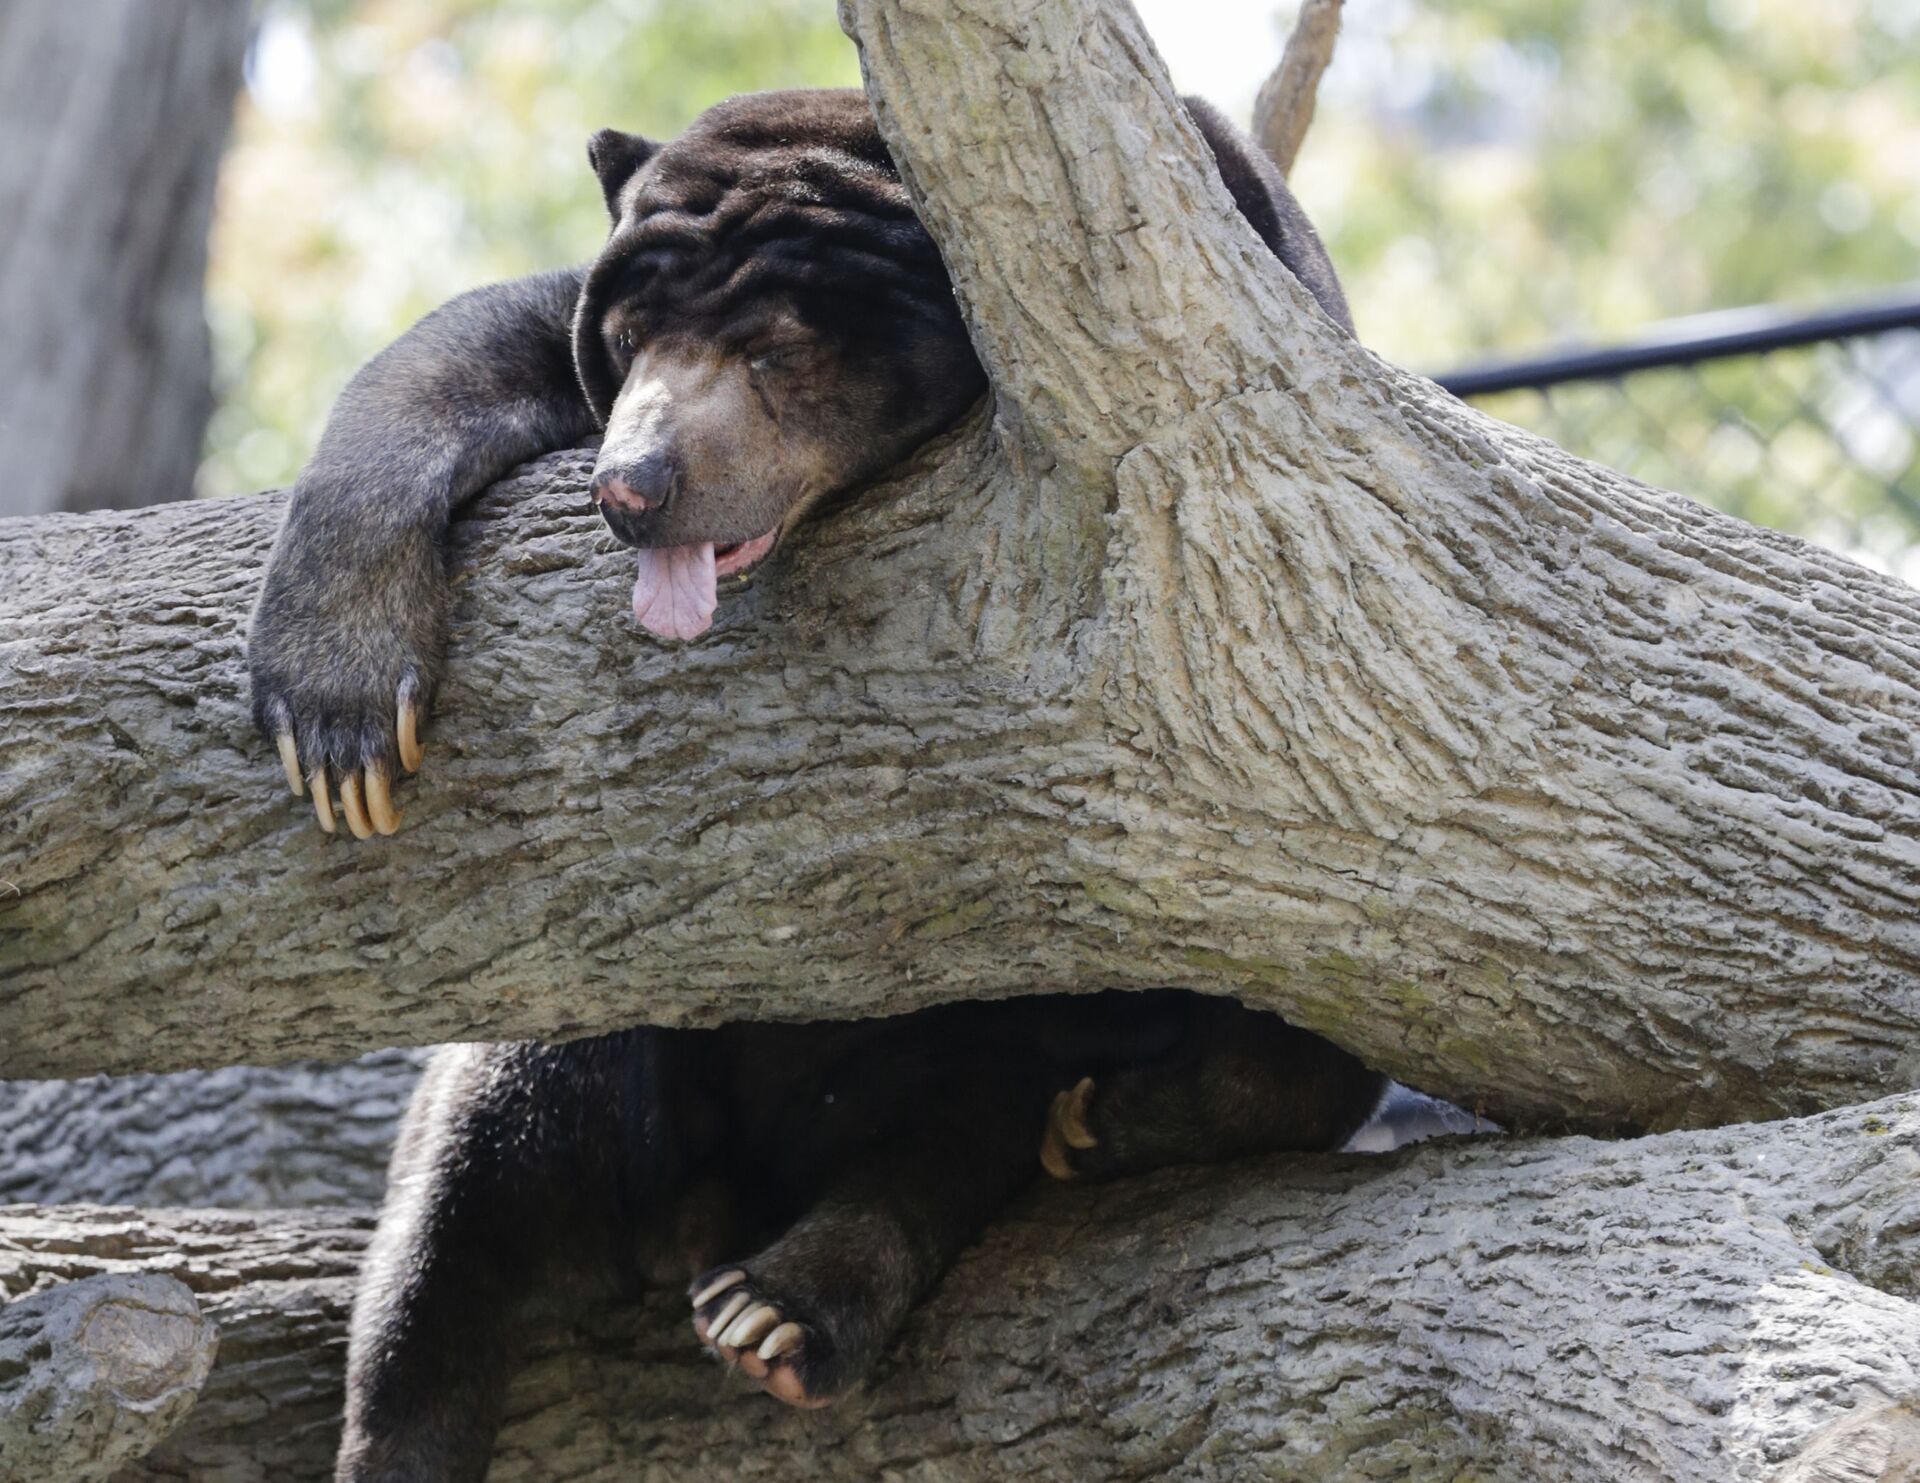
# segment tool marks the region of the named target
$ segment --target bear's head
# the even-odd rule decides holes
[[[593,496],[615,536],[640,550],[633,609],[640,623],[662,636],[690,639],[710,626],[719,579],[745,574],[823,497],[870,477],[955,420],[986,388],[939,253],[914,211],[860,92],[848,90],[747,94],[716,106],[664,146],[608,129],[588,146],[614,222],[607,244],[585,279],[574,322],[574,354],[583,391],[607,433],[593,475]]]

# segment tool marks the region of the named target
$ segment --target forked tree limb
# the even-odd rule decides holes
[[[1477,1478],[1525,1483],[1804,1483],[1850,1477],[1898,1479],[1920,1437],[1920,1099],[1908,1097],[1804,1120],[1604,1144],[1571,1140],[1433,1144],[1381,1158],[1273,1160],[1085,1189],[1047,1185],[1022,1202],[959,1265],[895,1345],[872,1388],[827,1413],[793,1413],[735,1386],[697,1353],[678,1294],[608,1314],[582,1335],[550,1341],[516,1386],[493,1483],[594,1483],[634,1477],[866,1478],[914,1468],[952,1480],[1199,1475],[1226,1479]],[[182,1278],[222,1327],[220,1361],[186,1427],[125,1479],[298,1483],[326,1477],[338,1399],[342,1312],[365,1221],[324,1211],[294,1215],[40,1210],[0,1213],[0,1291],[161,1264]]]
[[[450,671],[402,833],[365,848],[317,837],[246,724],[241,632],[277,507],[271,499],[126,516],[0,523],[0,873],[20,894],[0,912],[0,1075],[59,1074],[349,1054],[387,1042],[583,1033],[624,1023],[882,1012],[1022,990],[1183,984],[1272,1006],[1404,1079],[1505,1120],[1653,1126],[1805,1111],[1920,1082],[1920,593],[1831,554],[1635,483],[1478,415],[1341,336],[1238,219],[1128,7],[1113,0],[977,0],[964,8],[846,0],[880,121],[942,245],[997,389],[989,411],[795,542],[697,645],[671,650],[637,636],[623,618],[628,569],[586,506],[582,460],[552,459],[491,495],[454,533],[461,589]]]
[[[1289,175],[1313,117],[1318,86],[1331,61],[1338,34],[1343,0],[1301,0],[1300,10],[1279,63],[1260,88],[1253,107],[1252,135],[1284,175]]]

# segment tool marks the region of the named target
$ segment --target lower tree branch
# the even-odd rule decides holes
[[[0,1307],[0,1483],[106,1483],[122,1464],[144,1455],[185,1420],[213,1366],[216,1343],[215,1326],[203,1316],[190,1289],[171,1275],[121,1273],[93,1275],[48,1287]]]
[[[345,1064],[297,1063],[275,1067],[231,1066],[205,1072],[0,1083],[0,1203],[208,1206],[248,1209],[378,1205],[395,1130],[426,1053],[386,1049]]]
[[[1805,1119],[1603,1144],[1583,1140],[1440,1143],[1379,1158],[1273,1160],[1092,1188],[1046,1187],[1020,1203],[960,1264],[905,1332],[870,1389],[830,1412],[795,1414],[732,1387],[696,1351],[678,1295],[664,1294],[544,1345],[516,1387],[492,1478],[507,1483],[714,1476],[848,1477],[937,1464],[942,1478],[1131,1477],[1201,1469],[1225,1478],[1391,1477],[1685,1483],[1892,1477],[1920,1443],[1920,1096]],[[344,1307],[368,1220],[340,1212],[287,1215],[46,1209],[0,1213],[0,1292],[160,1264],[183,1279],[222,1328],[220,1361],[184,1429],[125,1479],[318,1480],[325,1477],[336,1421]]]

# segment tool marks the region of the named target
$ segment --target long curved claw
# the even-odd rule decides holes
[[[708,1326],[706,1336],[707,1342],[718,1345],[720,1337],[732,1322],[749,1304],[751,1300],[749,1293],[742,1292],[735,1294],[725,1302]]]
[[[411,684],[403,684],[397,698],[396,742],[400,761],[408,773],[418,771],[423,759],[423,748],[418,738],[418,707]]]
[[[1070,1150],[1084,1150],[1098,1146],[1098,1140],[1087,1125],[1087,1113],[1094,1086],[1094,1078],[1084,1077],[1073,1089],[1056,1094],[1051,1104],[1039,1154],[1042,1167],[1053,1178],[1065,1182],[1077,1179],[1080,1173],[1074,1166]]]
[[[324,767],[316,769],[309,777],[308,781],[317,820],[321,829],[328,834],[336,833],[336,829],[327,777]]]
[[[1065,1147],[1054,1128],[1050,1124],[1044,1135],[1039,1154],[1039,1160],[1046,1173],[1054,1179],[1063,1182],[1071,1182],[1079,1176],[1072,1166]]]
[[[778,1310],[766,1303],[750,1308],[736,1319],[718,1341],[722,1346],[737,1350],[755,1346],[781,1322],[781,1316]]]
[[[696,1309],[704,1306],[720,1293],[744,1281],[746,1275],[744,1270],[735,1268],[722,1273],[704,1288],[693,1294],[691,1298],[691,1306]]]
[[[1067,1096],[1060,1108],[1060,1131],[1065,1143],[1076,1149],[1089,1149],[1098,1145],[1098,1139],[1089,1129],[1086,1118],[1095,1083],[1093,1077],[1083,1077]]]
[[[372,837],[373,829],[366,812],[362,792],[360,772],[351,769],[343,775],[340,785],[341,806],[349,829],[357,841]]]
[[[288,726],[276,733],[276,745],[290,791],[297,797],[303,796],[305,791],[299,765],[296,742],[292,729]]]
[[[382,836],[389,836],[396,832],[401,822],[402,815],[393,805],[389,782],[383,767],[379,765],[370,765],[364,771],[364,790],[368,816],[375,830]]]

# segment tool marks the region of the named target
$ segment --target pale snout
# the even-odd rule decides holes
[[[614,404],[591,481],[591,495],[615,537],[642,549],[711,543],[718,545],[752,540],[779,523],[786,505],[782,464],[791,455],[738,359],[707,353],[689,357],[650,349],[636,361]]]

